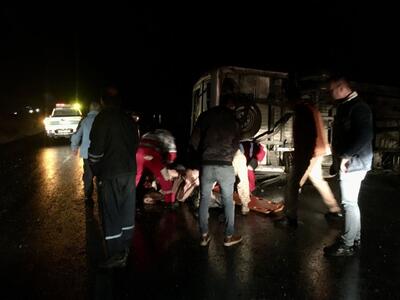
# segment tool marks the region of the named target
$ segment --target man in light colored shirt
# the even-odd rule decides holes
[[[93,101],[90,105],[90,110],[88,114],[80,123],[77,130],[71,137],[71,148],[74,154],[78,156],[78,149],[80,149],[80,156],[83,160],[83,175],[82,179],[84,184],[84,192],[85,202],[88,204],[93,204],[92,196],[93,190],[93,179],[94,175],[89,165],[88,158],[88,149],[90,145],[90,141],[89,137],[93,122],[95,118],[100,110],[100,102]]]

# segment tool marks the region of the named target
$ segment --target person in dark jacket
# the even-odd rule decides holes
[[[207,246],[211,239],[208,230],[208,212],[211,195],[211,191],[215,182],[218,182],[221,188],[221,195],[225,210],[225,214],[226,224],[224,246],[231,246],[238,243],[242,240],[241,236],[234,235],[234,211],[233,194],[235,178],[235,172],[232,163],[235,152],[239,149],[240,132],[239,125],[236,120],[234,112],[234,102],[231,96],[225,96],[221,98],[221,105],[210,109],[202,113],[199,117],[196,123],[191,136],[190,143],[192,148],[199,153],[201,169],[200,174],[200,190],[201,196],[199,212],[199,219],[201,235],[202,235],[200,245]]]
[[[99,199],[100,209],[104,234],[108,253],[108,259],[99,266],[107,268],[121,267],[125,266],[133,234],[135,210],[135,187],[136,165],[135,155],[139,141],[137,126],[130,117],[119,108],[119,97],[114,93],[108,93],[101,98],[104,108],[97,116],[93,124],[90,136],[89,158],[94,174],[98,177]]]
[[[360,99],[356,91],[353,91],[348,81],[343,78],[335,78],[330,81],[329,89],[332,97],[338,104],[333,127],[333,136],[332,147],[333,155],[339,160],[340,170],[339,169],[341,195],[345,216],[345,229],[339,240],[331,246],[323,248],[326,256],[351,256],[359,249],[361,240],[361,225],[360,210],[358,204],[358,198],[361,184],[367,173],[371,168],[373,154],[372,149],[373,131],[372,114],[368,105]]]

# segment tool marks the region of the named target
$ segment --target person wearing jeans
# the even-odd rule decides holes
[[[340,173],[340,188],[342,192],[342,203],[344,207],[346,213],[345,222],[345,229],[344,233],[342,237],[344,244],[352,247],[355,240],[358,244],[361,239],[361,223],[360,210],[358,204],[358,197],[362,182],[366,175],[367,171],[344,172],[342,170]]]
[[[201,181],[200,190],[202,196],[199,209],[200,227],[201,234],[208,234],[208,220],[209,214],[208,212],[211,195],[210,191],[212,190],[213,186],[216,181],[219,183],[221,191],[221,198],[225,214],[225,236],[232,236],[234,232],[234,202],[232,201],[233,197],[233,188],[235,180],[235,174],[232,166],[222,166],[204,165],[201,170],[200,183]]]
[[[340,238],[332,245],[324,248],[325,256],[350,256],[354,255],[361,245],[361,217],[358,201],[359,194],[362,183],[367,173],[371,168],[373,154],[372,149],[373,130],[372,115],[371,111],[368,105],[359,98],[357,92],[353,91],[349,83],[346,79],[338,77],[330,80],[329,88],[333,99],[339,103],[335,117],[333,127],[333,139],[332,146],[333,154],[340,163],[340,187],[345,218],[345,229]]]
[[[217,182],[221,185],[222,200],[225,206],[225,213],[226,223],[224,245],[231,246],[241,242],[242,238],[238,235],[234,235],[234,213],[233,194],[235,178],[235,172],[232,163],[234,155],[239,149],[240,129],[234,113],[234,99],[232,95],[226,95],[220,99],[222,105],[211,108],[200,115],[193,130],[190,140],[190,147],[200,159],[200,198],[199,221],[201,235],[200,246],[207,246],[211,239],[208,230],[208,212],[212,189],[215,182]]]

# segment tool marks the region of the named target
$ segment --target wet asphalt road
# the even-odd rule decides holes
[[[97,270],[96,263],[104,258],[97,202],[93,208],[85,207],[82,199],[81,160],[72,156],[66,141],[48,143],[45,139],[35,137],[1,147],[0,228],[0,273],[1,299],[384,299],[400,299],[400,257],[399,176],[386,172],[372,172],[365,181],[360,201],[362,216],[362,251],[358,257],[329,259],[322,256],[323,247],[332,243],[340,230],[341,223],[328,223],[322,215],[326,210],[312,185],[306,185],[301,196],[300,225],[296,231],[286,231],[274,227],[270,216],[253,213],[244,217],[237,213],[236,228],[244,236],[242,244],[228,249],[223,246],[223,226],[219,209],[210,209],[210,231],[213,239],[207,249],[198,246],[199,240],[197,222],[191,204],[183,204],[176,210],[165,210],[161,205],[138,207],[134,242],[126,269],[106,272]],[[270,187],[264,186],[257,191],[274,200],[282,199],[284,181]],[[330,183],[337,193],[337,182],[331,178]]]

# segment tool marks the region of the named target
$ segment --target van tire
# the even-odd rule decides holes
[[[252,138],[258,132],[261,127],[262,118],[261,116],[261,112],[259,108],[256,103],[252,103],[248,104],[241,104],[236,107],[235,111],[237,119],[240,125],[241,133],[241,139]]]

